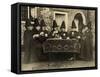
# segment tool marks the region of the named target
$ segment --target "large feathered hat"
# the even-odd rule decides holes
[[[65,23],[64,21],[63,21],[60,28],[66,28]]]

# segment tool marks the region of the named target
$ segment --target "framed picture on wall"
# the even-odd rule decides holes
[[[93,69],[97,69],[97,7],[74,6],[60,5],[45,4],[21,3],[16,3],[11,5],[11,52],[11,71],[18,74],[28,73],[43,72],[65,71],[76,70],[82,70]]]

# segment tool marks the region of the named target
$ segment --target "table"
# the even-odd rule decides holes
[[[67,53],[66,52],[76,53],[80,53],[80,44],[78,40],[76,39],[47,39],[43,44],[43,51],[44,53],[48,53],[51,52],[51,53],[55,52],[59,53],[63,52]]]

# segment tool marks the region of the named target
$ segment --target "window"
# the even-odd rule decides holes
[[[66,28],[66,32],[68,28],[68,13],[66,12],[54,11],[54,15],[53,19],[56,20],[57,24],[59,27],[59,29],[62,23],[62,21],[65,21]]]

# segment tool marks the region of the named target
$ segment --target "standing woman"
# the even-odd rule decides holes
[[[43,46],[44,42],[46,41],[48,37],[48,33],[47,26],[43,18],[40,22],[41,31],[40,32],[40,39],[39,40],[41,44],[41,50],[42,48],[41,53],[40,57],[41,55],[41,61],[45,61],[48,60],[48,57],[46,53],[44,53]]]
[[[92,44],[93,44],[92,40],[93,36],[91,30],[91,22],[87,23],[89,24],[81,31],[83,32],[82,39],[83,43],[82,41],[82,47],[81,50],[82,48],[81,52],[82,50],[81,54],[82,52],[81,57],[83,60],[92,60],[93,58],[93,49]]]
[[[30,63],[30,58],[31,60],[30,55],[31,57],[31,51],[33,44],[33,27],[30,22],[30,19],[27,19],[26,22],[26,26],[25,24],[26,30],[24,33],[24,52],[25,50],[24,57],[24,63]]]
[[[39,22],[37,18],[35,18],[34,20],[34,24],[33,27],[34,25],[33,34],[33,47],[31,51],[31,62],[35,62],[40,60],[41,56],[40,58],[42,47],[41,49],[41,44],[39,40],[40,40],[40,34],[41,28]]]
[[[46,41],[47,37],[48,39],[48,35],[47,24],[46,26],[45,22],[43,18],[40,23],[41,29],[40,36],[40,40],[42,44],[44,41]]]

